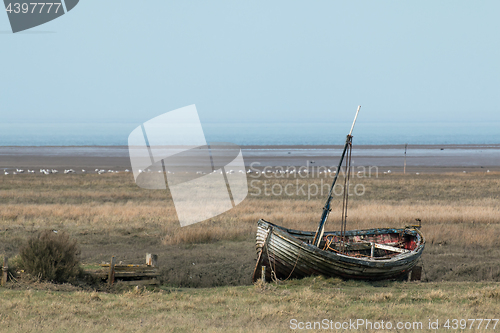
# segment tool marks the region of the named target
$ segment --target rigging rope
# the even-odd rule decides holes
[[[346,170],[344,178],[343,204],[342,208],[341,227],[341,238],[340,236],[341,244],[340,242],[341,247],[341,251],[345,253],[346,252],[345,243],[346,239],[345,235],[347,226],[347,216],[349,193],[349,189],[351,170],[352,145],[351,139],[349,139],[347,151],[346,162]]]

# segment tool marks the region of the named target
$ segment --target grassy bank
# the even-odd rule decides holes
[[[100,332],[104,331],[135,332],[217,332],[221,331],[236,332],[281,332],[290,331],[292,318],[304,323],[326,319],[338,322],[361,319],[373,322],[389,321],[395,326],[399,322],[415,325],[422,323],[423,332],[428,331],[429,319],[434,322],[438,319],[441,330],[447,319],[498,319],[498,308],[500,304],[500,289],[496,283],[410,283],[390,282],[374,284],[359,282],[344,282],[334,279],[324,279],[320,277],[288,282],[278,285],[273,284],[201,289],[165,289],[155,292],[140,289],[116,294],[79,291],[60,291],[47,289],[13,290],[0,289],[0,323],[3,332],[35,331],[40,332]],[[360,326],[359,331],[366,331],[364,326]],[[495,322],[490,322],[490,330]],[[467,328],[473,323],[468,321]]]

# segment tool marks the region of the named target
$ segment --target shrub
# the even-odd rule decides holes
[[[20,254],[24,270],[34,276],[46,281],[61,282],[67,282],[75,279],[81,271],[78,258],[80,253],[75,240],[71,240],[67,234],[63,232],[54,233],[52,230],[45,230],[28,240],[27,244],[21,248]]]

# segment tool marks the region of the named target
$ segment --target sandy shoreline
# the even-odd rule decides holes
[[[83,169],[89,170],[102,169],[124,170],[131,168],[127,146],[1,146],[0,151],[0,169],[28,168],[32,169],[49,168],[73,169],[79,173]],[[466,171],[500,171],[500,144],[486,144],[484,145],[409,145],[407,153],[407,172],[443,172]],[[336,166],[343,146],[335,145],[323,146],[319,145],[311,146],[282,146],[271,145],[267,146],[241,146],[246,165],[258,169],[268,166],[274,167],[303,166],[317,167],[322,166],[332,167]],[[355,166],[376,166],[384,170],[389,168],[394,172],[403,171],[404,155],[404,145],[360,145],[353,148],[353,162]]]

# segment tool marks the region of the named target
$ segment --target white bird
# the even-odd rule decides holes
[[[9,172],[5,171],[4,173],[5,175],[9,175]]]
[[[463,171],[463,173],[466,173],[466,171]]]
[[[247,172],[247,174],[251,173],[251,172],[250,168]]]
[[[130,172],[129,169],[125,169],[125,172]]]
[[[487,173],[491,172],[489,171],[491,170],[487,170]]]
[[[95,171],[96,172],[98,172],[100,170],[96,168]]]
[[[391,173],[391,170],[388,170],[387,173]]]
[[[86,172],[85,169],[82,169],[82,173],[85,173]]]
[[[18,173],[14,172],[11,174],[15,175]]]
[[[417,175],[421,174],[417,172],[416,175]]]

